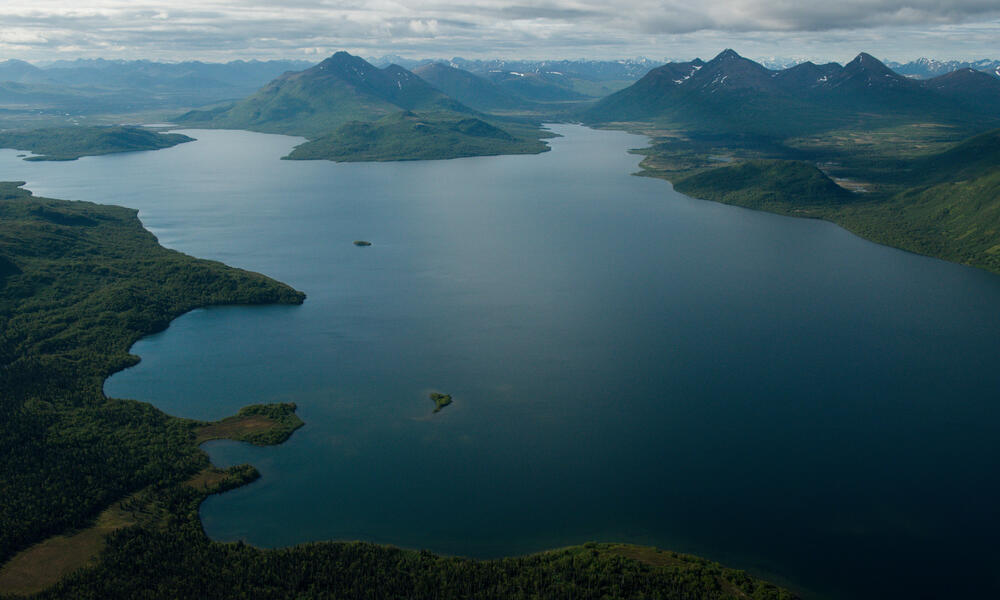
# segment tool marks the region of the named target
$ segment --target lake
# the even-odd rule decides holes
[[[375,164],[279,161],[301,139],[236,131],[183,131],[199,141],[156,152],[86,158],[70,163],[28,163],[0,150],[0,180],[24,180],[37,195],[131,206],[165,246],[268,274],[309,294],[303,306],[229,307],[193,311],[133,347],[143,362],[107,380],[107,395],[149,401],[170,414],[201,419],[220,419],[253,402],[294,401],[307,425],[278,448],[215,441],[205,446],[218,466],[250,462],[264,475],[258,482],[205,501],[201,515],[210,537],[276,547],[312,540],[364,540],[476,557],[515,555],[592,540],[633,542],[697,554],[771,578],[811,598],[947,597],[1000,595],[997,504],[1000,496],[1000,276],[869,243],[827,222],[777,216],[684,197],[663,181],[632,176],[640,157],[626,151],[646,145],[642,136],[559,125],[550,152],[541,155]],[[435,415],[429,392],[451,393],[454,403]]]

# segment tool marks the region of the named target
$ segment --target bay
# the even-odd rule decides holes
[[[249,462],[263,473],[259,482],[206,500],[201,515],[210,537],[276,547],[314,540],[366,540],[480,558],[520,554],[591,540],[635,542],[697,554],[766,576],[814,598],[937,597],[996,593],[1000,447],[1000,276],[869,243],[829,223],[778,216],[686,198],[662,181],[633,176],[644,137],[559,124],[549,154],[406,163],[354,164],[279,161],[301,139],[236,131],[181,131],[199,140],[162,151],[86,158],[70,163],[28,163],[0,150],[0,179],[25,180],[36,195],[133,206],[164,246],[268,274],[309,294],[302,307],[226,307],[193,311],[133,347],[143,362],[107,380],[106,394],[151,402],[170,414],[201,419],[220,419],[253,402],[294,401],[307,425],[278,448],[215,441],[204,446],[219,466]],[[452,393],[455,403],[434,415],[430,391]]]

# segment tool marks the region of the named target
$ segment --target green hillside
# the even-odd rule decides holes
[[[942,152],[896,161],[897,168],[887,173],[872,170],[874,184],[883,184],[871,193],[852,193],[842,189],[812,164],[788,160],[750,161],[712,168],[659,174],[673,180],[677,190],[695,197],[791,215],[824,218],[876,242],[1000,273],[1000,129],[971,138]]]
[[[473,156],[538,153],[548,150],[548,146],[535,137],[517,138],[506,131],[479,119],[450,113],[424,114],[401,112],[373,122],[353,122],[343,125],[333,133],[303,144],[295,148],[287,158],[298,160],[324,159],[338,161],[382,161],[444,159]]]
[[[704,170],[678,179],[674,183],[675,189],[689,195],[762,210],[777,210],[781,209],[800,210],[807,207],[823,207],[840,205],[852,201],[852,194],[836,184],[812,164],[794,161],[758,161],[742,162],[735,165]]]
[[[339,52],[317,65],[304,71],[286,74],[274,80],[256,93],[232,106],[205,111],[192,111],[179,117],[176,121],[191,126],[241,129],[303,136],[313,138],[326,134],[351,121],[370,121],[404,110],[473,112],[410,72],[396,65],[380,69],[360,58],[344,52]]]
[[[922,183],[927,184],[966,180],[995,174],[1000,166],[1000,128],[973,137],[942,152],[918,158],[911,163],[907,177],[913,184]]]
[[[136,151],[163,149],[194,140],[186,135],[158,133],[141,127],[125,126],[102,127],[98,126],[78,127],[45,128],[28,131],[0,132],[0,147],[32,152],[38,156],[27,157],[26,160],[74,160],[83,156],[87,156]]]

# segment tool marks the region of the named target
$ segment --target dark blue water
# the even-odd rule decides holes
[[[133,206],[164,245],[272,275],[308,293],[304,306],[196,310],[133,347],[143,363],[108,380],[107,394],[150,401],[171,414],[213,420],[256,402],[295,401],[307,425],[279,448],[215,442],[206,446],[217,465],[251,462],[264,474],[258,483],[209,499],[201,510],[206,529],[213,538],[276,546],[321,539],[361,539],[478,557],[518,554],[591,540],[636,542],[699,554],[767,576],[816,598],[993,596],[1000,593],[997,504],[1000,497],[1000,277],[869,243],[825,222],[786,218],[685,198],[663,181],[634,177],[640,137],[561,125],[551,153],[435,162],[345,165],[278,161],[298,140],[243,132],[195,131],[199,141],[159,152],[90,158],[71,163],[26,163],[0,151],[0,179],[25,179],[36,194]],[[456,401],[437,415],[427,393],[450,392]],[[368,249],[351,245],[357,238],[374,242]]]

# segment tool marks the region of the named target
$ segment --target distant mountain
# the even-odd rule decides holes
[[[479,110],[488,111],[524,108],[526,104],[525,100],[509,92],[495,83],[477,75],[441,62],[434,62],[416,68],[414,72],[436,88],[469,107]]]
[[[561,73],[545,72],[525,72],[496,70],[487,72],[482,75],[496,85],[507,92],[530,102],[561,102],[586,100],[592,96],[575,90],[573,79]]]
[[[809,98],[816,107],[836,110],[845,116],[862,113],[871,114],[917,114],[950,120],[962,116],[955,103],[929,91],[922,83],[900,75],[869,54],[861,52],[857,57],[838,71],[832,74],[823,82],[809,89]],[[795,93],[801,90],[790,90]]]
[[[53,112],[63,115],[67,112],[84,113],[137,110],[151,107],[158,101],[149,94],[142,94],[136,91],[123,91],[116,93],[89,87],[72,87],[46,83],[23,83],[7,81],[0,83],[0,108],[11,111]]]
[[[837,72],[833,74],[823,83],[824,87],[832,89],[840,88],[851,93],[876,90],[880,91],[893,90],[914,91],[920,88],[919,84],[893,71],[884,64],[869,54],[863,52]]]
[[[791,79],[783,83],[776,73],[740,56],[732,50],[726,50],[706,63],[699,59],[683,63],[671,63],[654,69],[633,85],[605,98],[583,113],[583,119],[590,122],[662,120],[693,128],[715,131],[768,134],[777,130],[786,133],[799,128],[801,119],[789,120],[788,115],[803,115],[809,112],[808,102],[787,89]]]
[[[371,122],[351,122],[343,125],[334,132],[296,147],[287,158],[296,160],[375,161],[446,159],[474,156],[538,153],[548,150],[547,145],[536,138],[518,138],[504,130],[477,118],[450,114],[421,114],[405,111]]]
[[[1000,108],[1000,78],[971,68],[962,68],[923,82],[925,87],[941,95],[952,99],[966,106],[970,110],[974,110],[984,107]]]
[[[985,59],[976,61],[942,61],[926,58],[921,58],[907,63],[887,62],[888,66],[898,73],[908,77],[920,79],[928,79],[962,69],[972,69],[988,73],[1000,78],[1000,60]]]
[[[789,91],[802,90],[824,85],[832,77],[836,77],[843,67],[836,63],[828,63],[820,65],[807,61],[776,72],[773,76],[777,83]]]
[[[180,117],[177,122],[201,126],[237,128],[315,137],[329,132],[350,121],[371,121],[402,110],[474,112],[435,88],[413,73],[395,64],[381,69],[360,58],[341,51],[305,71],[283,74],[254,94],[230,107],[208,111],[192,111]]]
[[[632,86],[605,98],[585,115],[592,120],[603,121],[623,121],[647,119],[662,115],[671,110],[670,99],[675,96],[678,86],[689,80],[703,68],[705,64],[699,58],[685,63],[670,63],[654,69]]]
[[[48,81],[46,74],[39,68],[25,61],[14,59],[10,59],[0,63],[0,82],[33,83],[43,83]]]
[[[800,58],[780,57],[771,56],[767,57],[759,57],[756,61],[771,70],[782,70],[790,68],[806,62],[812,62],[805,58]]]
[[[490,60],[472,60],[456,57],[447,61],[434,59],[411,60],[391,55],[371,60],[373,64],[384,66],[395,63],[410,69],[415,69],[431,63],[445,63],[450,66],[481,75],[491,72],[550,73],[597,82],[612,81],[637,80],[653,68],[662,64],[662,61],[654,61],[644,57],[611,61],[591,60],[539,60],[535,61],[494,59]]]
[[[569,60],[513,61],[500,59],[488,60],[469,60],[456,57],[448,61],[423,59],[419,60],[403,59],[394,55],[372,60],[375,64],[386,65],[394,62],[416,71],[428,65],[438,63],[469,72],[489,80],[525,102],[532,103],[572,102],[600,98],[625,87],[662,63],[643,58],[609,61],[585,60]]]
[[[757,91],[770,91],[775,89],[772,72],[756,62],[742,57],[730,48],[722,52],[695,72],[690,78],[681,81],[680,85],[684,86],[686,90],[691,91],[697,90],[708,93],[716,93],[721,89],[732,91],[747,89]]]
[[[11,110],[51,111],[60,114],[124,113],[143,110],[197,106],[245,97],[269,81],[289,70],[300,70],[311,64],[301,61],[235,61],[227,63],[161,63],[142,60],[131,61],[95,59],[79,59],[72,61],[59,61],[40,67],[18,60],[10,60],[0,63],[0,108]]]
[[[945,80],[917,81],[898,74],[867,53],[862,53],[846,65],[805,63],[774,72],[727,49],[708,62],[671,63],[654,69],[633,85],[602,100],[584,113],[584,119],[591,122],[659,120],[707,131],[785,136],[825,130],[842,124],[906,118],[923,118],[953,122],[964,122],[1000,120],[1000,104],[983,100],[993,97],[992,85],[983,78],[967,74]]]
[[[273,61],[233,61],[226,63],[206,63],[198,61],[191,61],[176,63],[163,63],[145,60],[78,59],[71,61],[56,61],[45,66],[40,70],[50,81],[67,85],[80,85],[106,87],[143,87],[147,89],[184,89],[197,87],[220,88],[236,88],[238,95],[250,92],[285,72],[306,69],[314,63],[304,61],[277,60]]]

